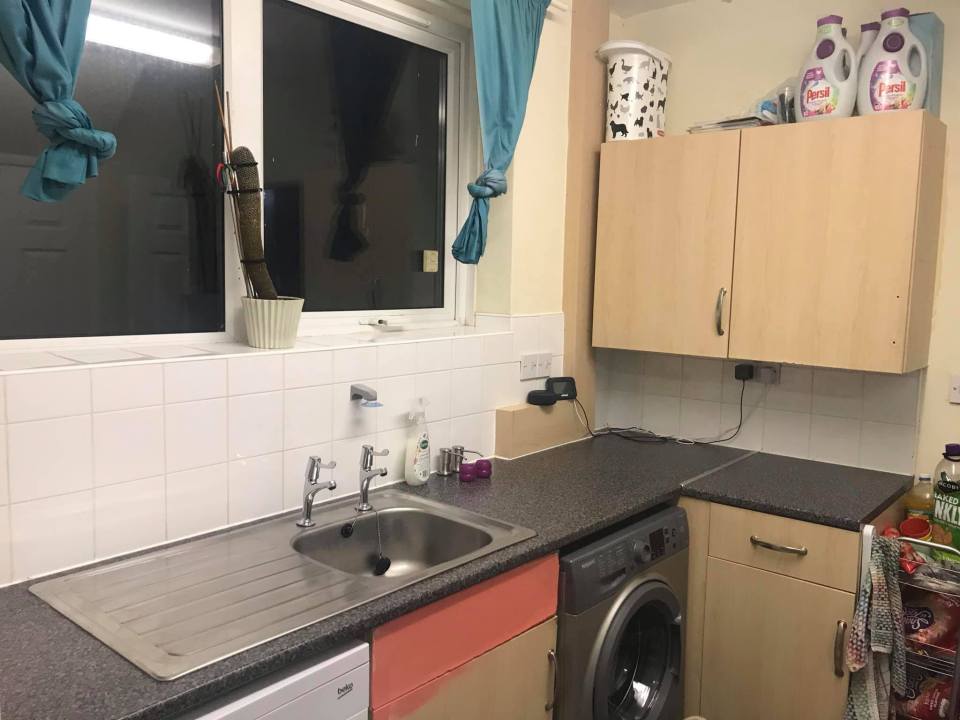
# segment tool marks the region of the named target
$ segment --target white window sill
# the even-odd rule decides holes
[[[468,326],[451,326],[387,332],[373,329],[348,334],[338,333],[300,337],[293,348],[277,350],[258,349],[239,342],[227,340],[215,342],[203,339],[193,342],[181,337],[178,342],[167,344],[139,344],[119,345],[111,347],[66,345],[62,348],[51,346],[41,350],[0,352],[0,376],[21,373],[63,369],[69,367],[103,367],[123,365],[245,356],[253,354],[272,355],[419,342],[426,340],[440,340],[464,337],[504,334],[510,330],[498,329],[484,329]]]

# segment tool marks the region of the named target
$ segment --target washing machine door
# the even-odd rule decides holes
[[[681,629],[682,609],[680,601],[667,585],[659,581],[647,581],[633,588],[614,609],[599,653],[594,682],[594,720],[671,720],[680,714],[680,697],[682,637]]]

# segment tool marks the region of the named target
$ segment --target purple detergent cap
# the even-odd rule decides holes
[[[883,49],[889,53],[896,53],[903,49],[906,41],[903,35],[898,32],[889,33],[884,39],[883,44]]]
[[[817,22],[817,26],[820,27],[827,25],[838,25],[842,24],[843,20],[842,16],[836,15],[831,15],[820,18]]]
[[[877,21],[872,22],[861,25],[861,32],[875,31],[879,31],[881,28],[881,23]]]
[[[960,444],[954,443],[946,444],[945,448],[944,457],[952,457],[950,458],[960,457]]]
[[[885,20],[896,17],[910,17],[910,12],[908,9],[900,7],[902,8],[898,8],[885,11],[881,14],[881,20]]]

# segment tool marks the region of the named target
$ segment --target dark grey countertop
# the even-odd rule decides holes
[[[514,461],[496,461],[493,479],[466,484],[454,479],[434,478],[428,485],[408,491],[533,529],[537,536],[227,659],[171,682],[155,681],[28,592],[28,582],[0,590],[0,711],[4,720],[170,720],[267,675],[316,656],[350,640],[365,639],[373,627],[663,504],[675,502],[687,480],[686,494],[846,528],[862,510],[864,521],[892,498],[891,484],[896,476],[761,455],[723,447],[632,443],[611,437],[577,443]],[[735,469],[754,467],[755,458],[769,458],[750,473]],[[703,474],[721,467],[714,476]],[[853,490],[845,486],[852,477]]]
[[[762,453],[757,453],[699,479],[684,485],[683,495],[853,531],[872,520],[912,485],[913,477]]]

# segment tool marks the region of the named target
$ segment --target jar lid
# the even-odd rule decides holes
[[[838,25],[842,24],[843,20],[842,16],[836,15],[830,15],[819,18],[817,22],[817,26],[820,27],[827,25]]]
[[[885,11],[881,14],[881,19],[885,20],[896,17],[910,17],[910,12],[907,8],[900,8],[892,9]]]
[[[945,451],[943,454],[944,457],[960,457],[960,443],[950,443],[945,446]]]

